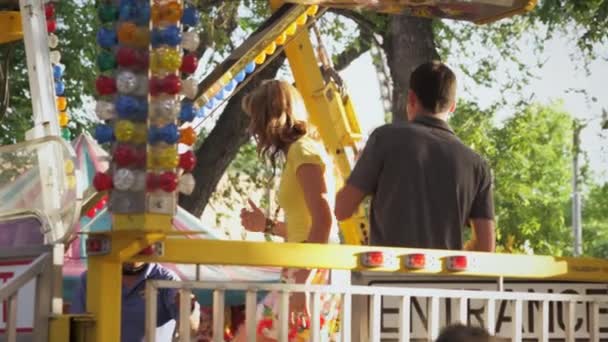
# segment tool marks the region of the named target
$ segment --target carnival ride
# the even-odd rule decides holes
[[[320,341],[319,301],[321,292],[342,295],[341,320],[335,336],[343,341],[378,341],[392,338],[407,342],[411,338],[435,339],[441,326],[456,321],[470,324],[474,306],[483,303],[483,310],[473,313],[488,330],[518,341],[531,336],[544,341],[556,337],[574,341],[576,337],[598,342],[606,337],[603,327],[607,300],[608,263],[602,260],[355,246],[367,244],[367,223],[362,212],[341,225],[344,246],[223,241],[201,227],[177,207],[177,191],[188,192],[192,187],[192,146],[197,135],[188,123],[197,117],[213,115],[217,108],[282,51],[286,54],[296,83],[325,145],[334,158],[343,180],[350,172],[361,133],[352,103],[341,87],[320,68],[307,28],[331,6],[454,19],[485,23],[531,10],[535,2],[522,0],[430,1],[398,0],[270,0],[274,14],[200,83],[187,76],[195,71],[197,37],[189,27],[196,25],[197,15],[186,0],[149,1],[145,0],[101,1],[99,5],[99,66],[97,114],[104,122],[96,128],[96,140],[111,147],[112,157],[107,170],[86,166],[78,156],[78,141],[72,147],[60,138],[67,123],[58,56],[55,50],[54,22],[52,6],[40,0],[20,0],[19,11],[1,13],[0,43],[24,38],[35,122],[26,142],[0,148],[0,157],[4,162],[0,192],[3,197],[0,231],[18,232],[0,252],[3,260],[27,259],[22,268],[0,288],[0,300],[7,300],[6,340],[16,342],[20,331],[33,341],[117,341],[120,337],[121,263],[133,260],[191,265],[183,282],[149,281],[146,291],[146,341],[154,341],[156,292],[161,287],[179,288],[185,309],[191,291],[204,289],[212,292],[214,341],[224,341],[224,312],[228,290],[242,293],[245,301],[247,332],[255,332],[255,304],[260,291],[277,290],[284,293],[278,328],[281,341],[288,341],[288,293],[303,291],[312,293],[311,341]],[[88,257],[87,315],[65,315],[62,306],[62,269],[69,270],[70,259],[64,262],[64,243],[68,242],[79,220],[80,226],[104,226],[87,232],[87,241],[72,248],[85,249]],[[330,286],[315,286],[263,283],[276,281],[279,267],[336,269]],[[33,312],[32,331],[19,330],[17,314],[25,306]],[[213,265],[238,266],[233,276],[219,275]],[[87,181],[86,169],[98,171],[91,181],[97,191],[83,191]],[[179,321],[180,340],[187,341],[189,321]],[[26,286],[35,287],[29,302],[18,305]],[[95,207],[101,211],[90,224],[86,214]],[[497,325],[508,311],[510,325]],[[524,317],[531,326],[524,330]]]

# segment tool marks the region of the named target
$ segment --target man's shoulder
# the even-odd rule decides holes
[[[161,280],[180,280],[180,279],[176,273],[168,268],[160,264],[154,263],[150,264],[151,270],[150,270],[148,278],[152,279]]]

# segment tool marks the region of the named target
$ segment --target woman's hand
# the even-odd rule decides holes
[[[248,199],[248,203],[251,208],[251,210],[247,208],[243,208],[241,211],[241,223],[244,228],[248,231],[255,232],[260,232],[264,231],[266,222],[266,218],[264,214],[261,209],[256,206],[255,203]]]

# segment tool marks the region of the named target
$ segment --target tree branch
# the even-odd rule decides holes
[[[196,153],[198,161],[196,166],[192,173],[196,181],[196,185],[192,194],[180,196],[179,204],[186,210],[198,217],[202,214],[211,196],[220,180],[242,145],[249,141],[247,130],[249,123],[249,117],[241,110],[241,101],[244,95],[258,86],[265,79],[274,78],[278,70],[285,60],[285,56],[282,54],[252,78],[246,86],[230,98],[215,126]]]

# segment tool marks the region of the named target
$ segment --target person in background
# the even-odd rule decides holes
[[[135,342],[144,340],[145,330],[145,280],[166,280],[177,281],[181,280],[173,272],[159,264],[153,263],[134,262],[123,264],[122,274],[122,299],[121,322],[121,342]],[[174,289],[159,289],[158,293],[157,324],[157,341],[171,341],[179,311],[179,301],[178,292]],[[74,295],[70,309],[71,314],[86,313],[86,272],[82,273],[79,285]],[[192,336],[196,336],[200,322],[200,308],[196,300],[192,298],[191,316],[189,317]]]
[[[371,135],[345,186],[336,197],[335,214],[338,220],[350,218],[367,195],[372,195],[370,241],[372,245],[386,246],[459,250],[465,248],[463,229],[470,220],[474,237],[466,248],[478,251],[493,252],[495,247],[494,209],[491,171],[484,159],[461,142],[447,123],[448,117],[456,108],[456,76],[444,63],[434,61],[420,65],[411,75],[407,100],[407,117],[409,122],[390,124],[376,129]]]
[[[482,328],[478,327],[472,327],[461,325],[454,325],[444,328],[444,329],[436,340],[435,342],[501,342],[508,341],[507,339],[503,339],[491,336],[487,331]]]
[[[285,222],[278,222],[275,217],[267,217],[255,203],[249,200],[249,207],[241,211],[241,222],[246,230],[282,236],[287,242],[328,243],[339,243],[337,222],[333,218],[332,212],[335,187],[333,163],[322,145],[316,139],[301,96],[295,87],[284,81],[269,80],[243,98],[243,109],[250,117],[250,132],[256,140],[259,155],[270,161],[274,169],[279,162],[283,165],[278,193],[278,201],[285,214]],[[276,341],[278,337],[277,333],[278,293],[272,293],[259,305],[258,316],[258,332],[257,341]],[[292,316],[296,318],[290,323],[290,335],[293,339],[306,340],[309,333],[307,302],[301,293],[290,298],[290,309]],[[329,280],[329,270],[289,270],[284,271],[285,282],[324,284]],[[337,298],[329,295],[322,298],[323,308],[322,312],[324,324],[321,334],[327,336],[335,332],[337,321],[335,314],[338,303]],[[245,335],[244,329],[239,329],[235,341],[244,341]]]

